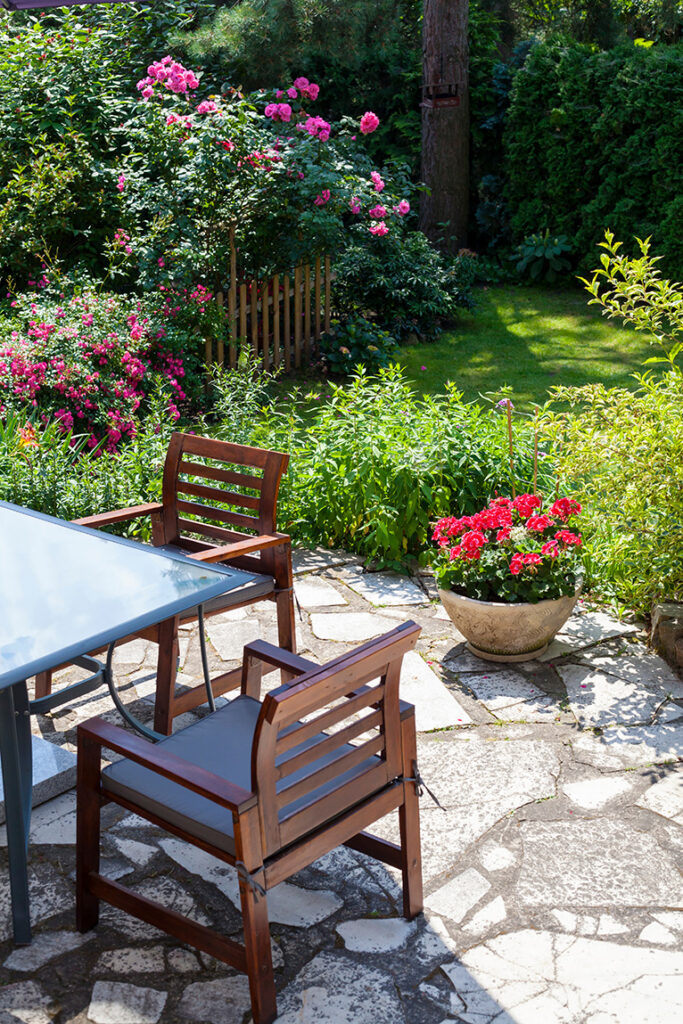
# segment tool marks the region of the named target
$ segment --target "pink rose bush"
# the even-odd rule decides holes
[[[543,510],[544,502],[540,495],[526,493],[513,498],[495,497],[487,507],[472,515],[445,517],[436,523],[432,538],[439,550],[433,561],[439,586],[479,600],[514,602],[535,602],[574,594],[581,575],[581,536],[574,527],[574,521],[583,512],[579,502],[569,497],[558,498]]]
[[[169,56],[152,62],[137,87],[142,98],[130,133],[133,152],[149,154],[147,167],[136,158],[120,170],[127,187],[120,192],[121,216],[127,235],[140,241],[125,240],[119,257],[130,256],[130,274],[135,263],[143,286],[150,287],[181,275],[188,283],[212,274],[229,260],[228,233],[224,229],[226,209],[235,211],[235,238],[243,277],[288,270],[313,253],[337,251],[352,224],[377,246],[391,232],[399,232],[411,204],[372,163],[359,140],[377,130],[380,118],[370,110],[363,114],[357,141],[358,122],[345,118],[334,124],[314,111],[321,87],[301,75],[273,90],[245,96],[233,88],[209,97],[197,95],[199,76]],[[162,249],[164,264],[157,262]]]

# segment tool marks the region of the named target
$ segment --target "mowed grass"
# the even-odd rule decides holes
[[[491,286],[476,289],[476,307],[473,313],[463,312],[455,329],[444,332],[432,343],[402,346],[400,361],[419,390],[426,393],[441,393],[447,380],[453,381],[468,399],[476,399],[480,394],[499,391],[504,384],[512,387],[514,404],[521,408],[543,403],[552,385],[578,385],[601,382],[608,386],[635,387],[632,373],[642,371],[644,359],[657,354],[643,333],[637,333],[603,317],[598,308],[588,306],[589,295],[581,289],[562,290],[515,286]]]

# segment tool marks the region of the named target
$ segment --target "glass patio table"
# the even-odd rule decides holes
[[[210,567],[168,549],[150,547],[0,501],[0,755],[4,785],[14,940],[22,945],[31,941],[27,859],[32,797],[32,758],[30,714],[48,710],[94,689],[106,680],[106,668],[86,655],[234,589],[240,593],[262,582],[258,575],[214,564]],[[93,675],[44,698],[29,702],[26,680],[35,674],[71,662],[97,670]]]

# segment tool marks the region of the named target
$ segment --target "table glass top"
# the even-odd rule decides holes
[[[261,578],[238,570],[207,566],[177,554],[136,543],[0,502],[0,686],[8,685],[104,645],[207,600]]]

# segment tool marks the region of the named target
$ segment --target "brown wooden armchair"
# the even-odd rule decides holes
[[[232,567],[264,575],[264,579],[244,591],[236,601],[236,591],[214,600],[203,609],[206,615],[268,599],[276,601],[279,645],[293,652],[296,648],[290,537],[276,531],[276,515],[279,484],[288,463],[289,455],[184,433],[173,433],[164,465],[162,502],[115,510],[77,520],[82,525],[99,528],[150,515],[152,524],[152,543],[156,546],[169,545],[200,561],[229,562]],[[204,685],[176,695],[175,690],[179,623],[196,619],[196,609],[138,634],[159,644],[154,729],[169,735],[175,717],[207,700]],[[215,696],[240,685],[240,669],[211,680]],[[36,682],[36,698],[51,693],[51,673],[41,673]]]
[[[422,891],[414,707],[399,701],[399,679],[403,654],[415,646],[420,627],[409,622],[322,666],[258,640],[244,648],[241,694],[226,706],[155,745],[97,717],[78,727],[77,926],[83,933],[96,926],[101,899],[248,974],[254,1024],[269,1024],[277,1017],[267,909],[267,891],[341,843],[402,869],[404,915],[410,920],[422,910]],[[244,929],[243,946],[99,874],[100,806],[108,801],[115,802],[237,868]],[[398,808],[401,845],[390,843],[362,831],[375,821]],[[264,670],[283,669],[297,676],[260,700],[261,676]],[[123,759],[101,770],[102,747],[123,755]]]

